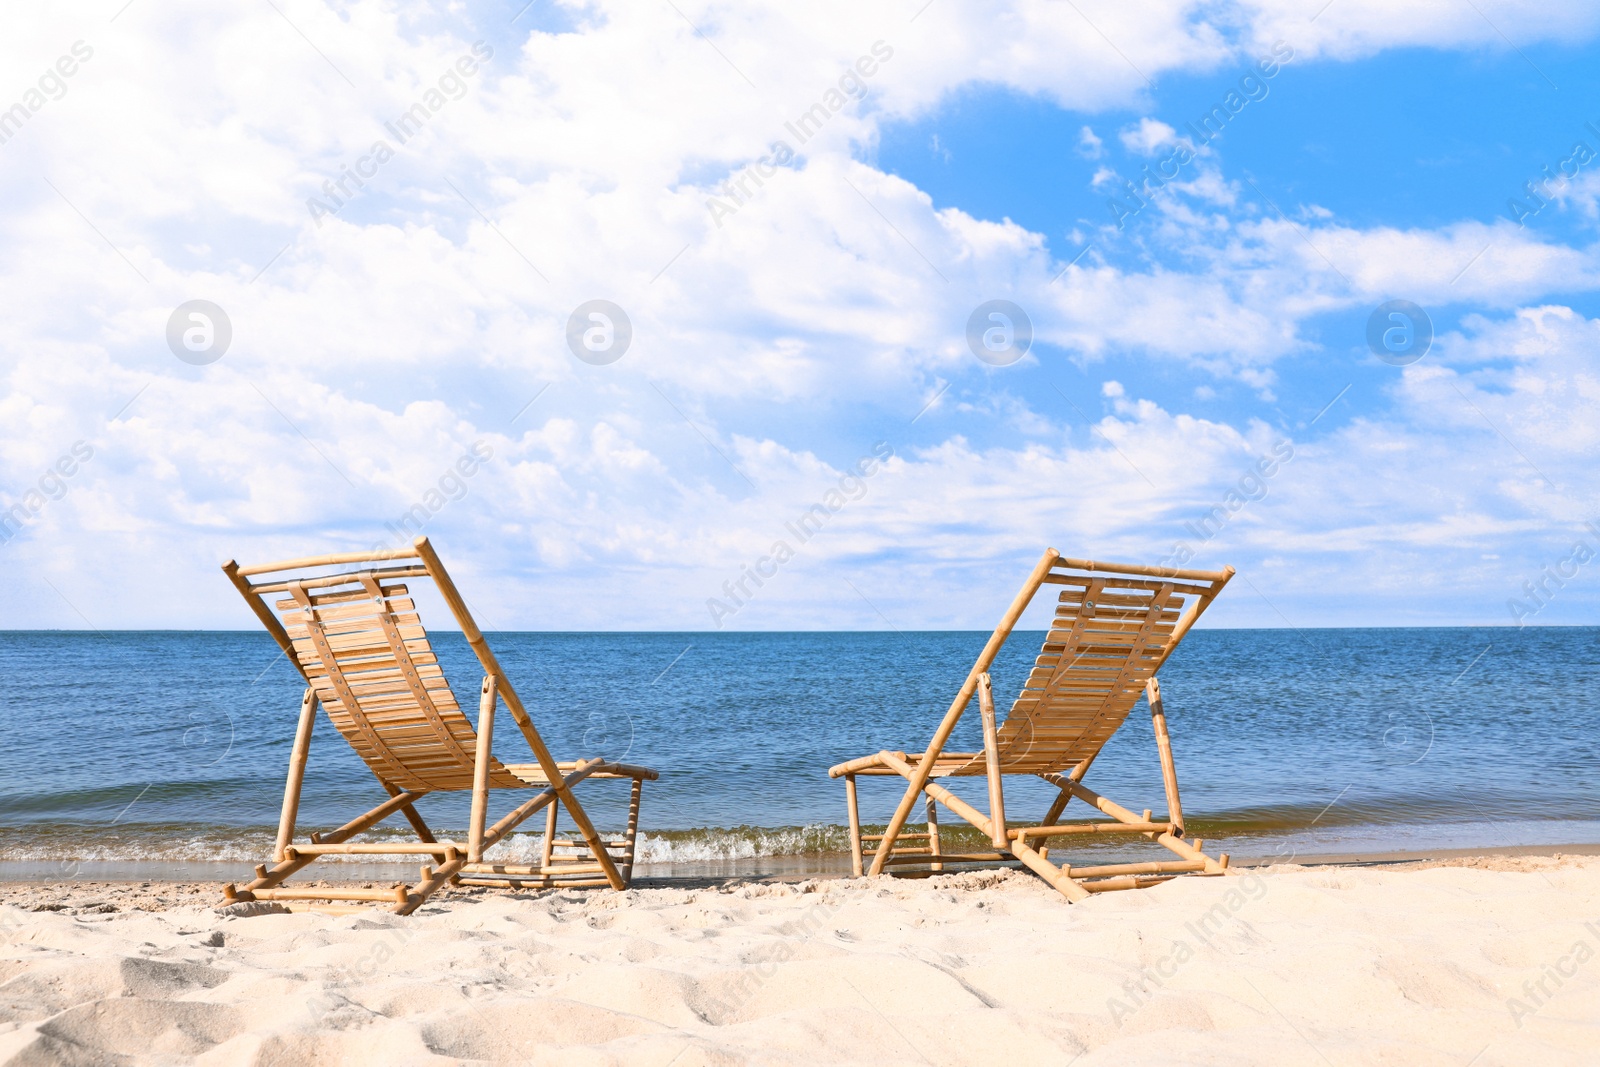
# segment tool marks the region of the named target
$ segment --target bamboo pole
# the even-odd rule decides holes
[[[1072,869],[1071,876],[1075,878],[1085,878],[1121,875],[1135,875],[1192,872],[1204,870],[1204,864],[1200,861],[1182,860],[1180,861],[1159,861],[1113,864]]]
[[[629,777],[654,781],[659,780],[659,773],[652,769],[640,766],[608,761],[601,767],[602,776]]]
[[[831,767],[829,771],[830,777],[838,777],[865,771],[882,766],[877,754],[874,754],[845,762]],[[908,758],[906,752],[891,750],[893,754],[903,760]]]
[[[547,866],[551,864],[556,843],[556,834],[559,817],[559,799],[549,805],[546,811],[546,826],[541,850],[542,864]]]
[[[381,549],[359,553],[335,554],[291,560],[281,561],[241,568],[234,564],[235,569],[240,576],[246,576],[290,570],[299,570],[352,563],[399,559],[417,558],[418,553],[413,549],[402,548],[389,550]]]
[[[992,841],[997,848],[1008,848],[1005,820],[1003,786],[998,747],[997,726],[990,674],[984,673],[979,676],[978,688],[984,740]]]
[[[331,900],[364,901],[379,903],[397,903],[405,891],[403,885],[388,889],[287,888],[265,889],[252,891],[251,896],[255,899],[270,901],[289,900]]]
[[[1153,729],[1157,745],[1168,806],[1168,818],[1174,825],[1173,832],[1175,836],[1182,837],[1184,832],[1182,811],[1171,744],[1158,679],[1152,676],[1146,683],[1145,691],[1152,718]]]
[[[464,874],[475,875],[492,874],[523,877],[534,876],[552,876],[568,874],[589,874],[598,875],[603,873],[599,864],[592,862],[533,865],[487,863],[467,864],[463,869]]]
[[[928,794],[925,798],[925,804],[928,830],[926,835],[928,840],[927,848],[929,855],[935,858],[931,869],[937,872],[944,871],[943,863],[937,861],[941,854],[941,846],[936,804],[934,797]]]
[[[342,855],[430,855],[447,856],[452,853],[462,851],[460,845],[454,842],[419,843],[404,842],[390,843],[341,843],[308,845],[304,844],[292,844],[286,848],[290,858],[309,856]]]
[[[1069,824],[1050,826],[1027,827],[1008,831],[1013,838],[1024,840],[1083,834],[1132,833],[1163,833],[1172,831],[1172,824],[1167,822],[1128,823],[1107,823]]]
[[[1090,560],[1062,558],[1058,565],[1069,569],[1107,573],[1128,574],[1173,579],[1211,582],[1226,581],[1233,573],[1231,566],[1219,572],[1181,569],[1132,564],[1122,564]]]
[[[637,828],[642,796],[642,778],[633,778],[631,786],[623,870],[622,872],[625,883],[631,885],[636,849]]]
[[[483,837],[487,822],[489,769],[492,759],[492,745],[496,697],[496,679],[493,673],[485,676],[481,688],[469,829],[468,859],[471,864],[481,862],[483,853]]]
[[[926,785],[939,755],[976,689],[978,675],[986,673],[1013,628],[1059,555],[1053,548],[1047,548],[986,644],[946,713],[909,782],[908,787],[886,829],[886,835],[875,854],[870,874],[876,876],[882,873],[883,861],[892,851],[895,838],[903,827],[918,796]]]
[[[556,762],[546,746],[472,616],[462,596],[426,537],[418,537],[414,543],[416,553],[423,561],[486,673],[495,676],[500,693],[547,779],[566,806],[569,814],[601,863],[611,887],[619,890],[625,888],[625,882],[605,849],[592,823],[573,795]]]
[[[574,877],[569,879],[552,876],[516,876],[472,875],[456,875],[457,884],[505,889],[531,889],[608,887],[610,883],[604,876],[592,878]]]
[[[1086,882],[1080,887],[1092,893],[1149,888],[1173,879],[1177,875],[1157,875],[1153,876],[1130,876],[1111,878],[1100,881]]]
[[[293,837],[311,740],[314,729],[317,701],[314,689],[308,686],[304,693],[295,737],[292,748],[280,818],[280,822],[273,855],[274,863],[285,859],[285,850]]]
[[[844,775],[852,862],[852,875],[859,878],[863,875],[863,861],[856,779],[853,773]]]
[[[381,583],[388,583],[402,578],[427,576],[426,568],[418,564],[408,566],[384,568],[370,568],[362,570],[344,572],[312,578],[259,583],[251,585],[253,592],[262,596],[289,591],[293,581],[298,581],[303,588],[309,589],[343,585],[367,576],[371,577]]]
[[[369,576],[381,583],[388,583],[402,578],[427,576],[426,569],[418,563],[408,566],[384,568],[372,568],[356,571],[349,571],[312,578],[288,579],[272,582],[254,583],[251,587],[254,593],[264,597],[271,594],[287,592],[295,582],[307,589],[344,585]]]
[[[941,864],[962,863],[990,863],[1007,861],[1017,858],[1008,851],[1006,852],[971,853],[940,853],[939,858]],[[896,853],[886,861],[886,866],[910,864],[930,864],[931,860],[926,849],[898,849]]]

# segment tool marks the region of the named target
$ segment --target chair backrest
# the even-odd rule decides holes
[[[444,675],[406,583],[439,578],[431,570],[438,561],[404,549],[395,553],[317,557],[242,568],[230,561],[224,569],[315,692],[335,727],[381,780],[397,788],[420,792],[471,789],[477,737]],[[519,787],[523,782],[491,757],[490,784]],[[421,561],[409,564],[380,566],[405,555]],[[271,575],[270,579],[252,584],[249,575]]]
[[[1150,679],[1233,575],[1232,567],[1216,572],[1116,564],[1056,557],[1042,583],[1062,586],[1055,614],[1035,664],[997,734],[1002,769],[1010,773],[1061,773],[1096,755],[1126,719]]]

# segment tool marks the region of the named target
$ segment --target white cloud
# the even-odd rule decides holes
[[[1078,150],[1079,154],[1088,159],[1097,159],[1101,157],[1104,151],[1102,138],[1098,137],[1090,126],[1084,125],[1079,131]]]
[[[1050,542],[1100,556],[1164,554],[1185,517],[1210,507],[1279,431],[1198,418],[1111,381],[1037,399],[975,364],[962,334],[972,306],[1001,292],[1028,306],[1040,345],[1026,366],[1131,354],[1271,391],[1283,360],[1308,353],[1307,322],[1402,292],[1423,303],[1472,301],[1498,316],[1438,342],[1441,357],[1396,375],[1393,425],[1362,421],[1308,441],[1271,495],[1207,552],[1250,552],[1291,597],[1317,595],[1289,562],[1326,577],[1343,552],[1384,548],[1383,567],[1454,540],[1482,549],[1570,517],[1497,437],[1442,404],[1458,389],[1572,496],[1587,470],[1556,443],[1589,441],[1578,414],[1593,402],[1592,325],[1566,309],[1522,306],[1596,280],[1592,255],[1505,226],[1358,230],[1309,206],[1286,205],[1294,224],[1249,208],[1210,163],[1139,222],[1184,256],[1185,266],[1117,266],[1091,255],[1060,277],[1040,234],[936,205],[924,190],[858,161],[885,117],[924,114],[965,85],[996,83],[1084,110],[1137,104],[1150,75],[1213,67],[1232,56],[1236,27],[1196,18],[1191,5],[1021,4],[996,12],[936,7],[909,24],[860,5],[683,7],[706,41],[668,6],[569,5],[580,31],[490,40],[495,53],[336,217],[315,226],[306,207],[473,47],[475,10],[299,3],[226,10],[196,3],[133,6],[109,24],[36,8],[8,15],[4,69],[38,71],[83,38],[96,50],[69,85],[3,146],[0,279],[10,299],[0,327],[0,468],[9,503],[22,497],[81,439],[94,452],[1,552],[14,576],[0,626],[249,625],[213,562],[373,544],[477,440],[495,455],[429,523],[495,626],[706,627],[705,597],[880,438],[898,455],[736,624],[749,627],[881,625],[837,576],[871,574],[873,597],[898,625],[987,625],[1010,580],[995,577]],[[162,334],[172,308],[195,297],[219,302],[233,319],[234,345],[219,364],[190,368],[167,353]],[[1330,54],[1467,32],[1453,16],[1384,18],[1358,31],[1336,4],[1305,49]],[[600,296],[628,309],[634,347],[609,368],[577,362],[562,341],[571,309]],[[717,224],[705,205],[781,139],[798,151]],[[1373,479],[1374,465],[1416,455],[1429,491]],[[1550,37],[1588,32],[1584,15],[1531,18]],[[1268,40],[1288,8],[1261,7],[1247,38]],[[828,115],[804,141],[788,127],[820,105]],[[1171,135],[1147,119],[1136,143]],[[853,69],[865,98],[839,88]]]
[[[1144,116],[1137,125],[1122,130],[1118,137],[1127,150],[1146,156],[1154,155],[1160,148],[1176,143],[1177,135],[1173,127],[1163,122]]]
[[[1121,186],[1124,179],[1112,168],[1108,166],[1102,166],[1097,168],[1092,176],[1090,184],[1095,190],[1115,189]]]
[[[1244,6],[1249,34],[1262,50],[1278,39],[1289,42],[1300,57],[1350,60],[1368,56],[1384,49],[1414,47],[1502,50],[1541,41],[1574,43],[1592,38],[1600,24],[1600,14],[1592,5],[1574,0],[1529,6],[1510,0],[1477,0],[1472,4],[1458,5],[1447,0],[1429,0],[1397,6],[1377,0],[1337,0],[1308,15],[1307,6],[1295,0],[1253,0]]]

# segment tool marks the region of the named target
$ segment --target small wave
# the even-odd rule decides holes
[[[271,855],[276,837],[275,827],[159,824],[57,826],[0,827],[0,862],[60,865],[65,872],[82,863],[148,863],[178,867],[193,862],[260,863]],[[1441,837],[1472,827],[1466,837],[1487,840],[1505,833],[1532,838],[1548,836],[1558,824],[1592,833],[1588,823],[1525,814],[1506,822],[1463,817],[1447,805],[1435,805],[1420,818],[1414,809],[1407,817],[1394,811],[1350,805],[1320,812],[1298,807],[1261,808],[1187,820],[1188,835],[1240,847],[1276,840],[1301,839],[1314,830],[1317,838],[1358,835],[1378,841],[1425,836]],[[640,831],[634,860],[641,866],[702,864],[776,857],[800,857],[847,853],[850,847],[847,828],[839,824],[817,823],[776,827],[742,826]],[[488,851],[487,859],[510,863],[537,862],[544,846],[541,831],[518,832]],[[941,844],[945,852],[986,851],[987,838],[972,827],[953,820],[940,828]],[[415,841],[407,828],[381,828],[352,839],[361,842]],[[1073,850],[1098,850],[1112,841],[1074,841]],[[465,843],[465,830],[440,831],[440,838]],[[327,857],[334,861],[371,862],[382,857]],[[862,825],[865,833],[881,833],[882,825]],[[906,829],[921,831],[920,822]],[[609,837],[618,831],[602,827]],[[1497,830],[1487,837],[1483,827]],[[574,837],[568,828],[561,836]]]
[[[70,863],[139,862],[178,863],[191,861],[260,862],[272,853],[277,833],[270,827],[209,827],[145,825],[110,829],[98,827],[0,827],[0,862],[53,862]],[[759,857],[848,852],[849,840],[845,826],[816,824],[806,826],[706,828],[638,833],[635,861],[640,864],[705,862]],[[539,858],[544,843],[541,832],[515,833],[488,851],[488,858],[502,862],[533,862]],[[351,839],[360,842],[411,841],[415,836],[404,829],[379,829]],[[466,831],[440,831],[440,838],[465,842]],[[563,830],[562,837],[573,837],[572,830]]]
[[[687,863],[774,856],[806,855],[850,851],[848,828],[838,825],[812,824],[798,827],[765,828],[744,826],[728,829],[700,829],[640,834],[636,848],[636,862],[643,864],[664,863]]]

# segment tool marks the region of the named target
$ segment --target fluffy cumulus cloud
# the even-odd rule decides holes
[[[1345,60],[1368,56],[1382,49],[1410,47],[1479,48],[1585,38],[1600,26],[1600,13],[1590,4],[1558,2],[1529,7],[1513,0],[1480,0],[1460,6],[1449,0],[1423,0],[1398,6],[1377,0],[1343,0],[1307,5],[1294,0],[1249,0],[1240,7],[1256,41],[1291,40],[1299,52]]]
[[[37,8],[4,15],[0,237],[0,478],[1,627],[247,626],[215,564],[436,538],[489,625],[508,628],[988,627],[1043,544],[1085,555],[1236,563],[1250,580],[1225,622],[1505,621],[1505,600],[1592,519],[1598,325],[1550,297],[1596,285],[1595,250],[1552,244],[1510,224],[1364,229],[1310,208],[1275,214],[1239,198],[1238,178],[1209,157],[1153,208],[1147,234],[1181,259],[1058,261],[1042,233],[951,207],[867,162],[885,124],[928,114],[972,86],[999,86],[1087,114],[1138,106],[1161,74],[1209,71],[1280,38],[1326,62],[1417,43],[1478,48],[1492,41],[1469,5],[1419,5],[1404,17],[1341,0],[1311,22],[1297,4],[894,4],[452,5],[297,0],[241,7],[141,0],[89,14]],[[1382,414],[1284,421],[1184,408],[1235,386],[1270,401],[1322,316],[1354,313],[1397,291],[1481,308],[1423,362],[1351,382],[1378,399]],[[1032,309],[1036,349],[1012,368],[977,361],[964,334],[971,308],[1000,292]],[[224,309],[232,335],[221,359],[182,361],[168,342],[175,308],[200,299]],[[1517,41],[1587,35],[1594,16],[1575,4],[1523,16],[1481,4]],[[1130,356],[1207,380],[1181,396],[1098,380],[1101,360]],[[1174,144],[1170,126],[1109,118],[1099,125],[1142,154]],[[577,357],[588,329],[631,338],[620,360]],[[1437,574],[1435,596],[1392,588],[1399,574]],[[577,316],[595,299],[622,307],[628,323]],[[1350,593],[1352,572],[1390,586],[1363,600]],[[178,316],[202,349],[217,324]],[[1105,143],[1085,124],[1076,151],[1098,158]]]

